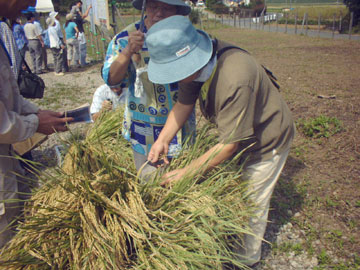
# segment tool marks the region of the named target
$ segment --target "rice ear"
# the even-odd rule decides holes
[[[132,159],[132,151],[128,143],[120,136],[122,111],[118,111],[104,115],[88,132],[85,139],[69,141],[70,147],[63,164],[62,168],[55,168],[51,175],[39,174],[45,184],[35,192],[27,206],[25,221],[17,227],[18,233],[1,252],[0,269],[169,269],[222,269],[223,263],[232,263],[239,267],[243,266],[237,259],[232,250],[233,245],[241,245],[241,235],[250,231],[246,224],[252,213],[253,207],[247,196],[247,185],[241,181],[241,171],[236,160],[226,163],[203,176],[199,175],[187,176],[171,189],[165,189],[159,186],[161,179],[160,172],[150,183],[140,183]],[[216,144],[216,137],[209,126],[204,126],[198,133],[195,145],[184,148],[179,157],[173,160],[168,170],[184,166]]]

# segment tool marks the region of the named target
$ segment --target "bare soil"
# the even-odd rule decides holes
[[[273,210],[271,218],[274,223],[282,223],[290,221],[298,226],[308,240],[308,250],[317,254],[325,251],[333,259],[333,266],[343,261],[349,263],[353,267],[359,267],[360,243],[360,125],[360,42],[312,38],[308,37],[234,29],[210,31],[218,38],[228,40],[249,51],[263,64],[272,70],[279,80],[282,93],[292,111],[295,120],[314,118],[322,115],[336,118],[342,122],[343,131],[327,138],[314,139],[305,136],[299,128],[285,169],[276,190],[272,203]],[[331,100],[330,96],[336,96]]]

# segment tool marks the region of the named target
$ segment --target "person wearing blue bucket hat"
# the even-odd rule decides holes
[[[249,226],[253,231],[253,235],[242,235],[243,245],[234,249],[238,259],[244,264],[251,266],[259,262],[261,255],[261,242],[266,228],[270,199],[275,185],[285,164],[295,132],[294,123],[289,109],[282,97],[267,69],[262,66],[246,51],[222,41],[213,39],[203,31],[195,29],[187,18],[180,16],[172,16],[157,23],[147,32],[146,42],[150,55],[148,71],[149,79],[154,83],[169,83],[180,82],[180,88],[177,102],[170,113],[164,127],[150,151],[148,160],[154,163],[158,161],[160,156],[164,154],[164,162],[169,163],[166,157],[169,142],[181,127],[194,107],[197,99],[199,99],[200,108],[205,117],[216,125],[218,133],[218,144],[208,150],[205,154],[194,160],[188,166],[164,173],[161,185],[166,186],[181,180],[184,176],[201,175],[227,160],[239,157],[240,152],[242,157],[236,161],[243,170],[243,178],[248,184],[252,200],[256,203],[257,207],[253,217],[249,219]]]
[[[181,0],[146,0],[145,15],[144,19],[136,22],[128,26],[115,36],[109,44],[102,72],[105,83],[111,87],[119,87],[126,89],[124,93],[126,97],[124,121],[123,126],[123,136],[131,142],[133,150],[136,169],[141,172],[140,175],[143,179],[148,172],[157,169],[147,163],[147,156],[150,149],[164,125],[168,115],[177,99],[178,87],[178,83],[168,84],[153,84],[148,80],[147,71],[147,66],[149,59],[148,50],[144,41],[147,31],[156,23],[166,18],[177,14],[185,16],[191,12],[191,8]],[[182,144],[189,136],[195,132],[195,113],[193,112],[189,120],[181,131],[177,133],[170,147],[170,156],[174,156],[180,151]],[[143,0],[134,0],[132,3],[135,9],[142,10]]]

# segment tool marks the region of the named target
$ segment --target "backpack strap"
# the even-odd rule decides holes
[[[271,71],[265,67],[266,66],[261,65],[264,69],[267,75],[273,84],[278,90],[280,89],[280,85],[278,84],[277,79]],[[221,49],[217,51],[217,58],[219,59],[220,56],[225,52],[231,49],[236,49],[241,50],[241,51],[250,55],[250,53],[244,49],[241,48],[236,46],[226,46],[228,47],[221,48]],[[217,45],[217,40],[216,43]]]

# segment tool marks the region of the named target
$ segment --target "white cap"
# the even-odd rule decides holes
[[[49,17],[55,18],[58,14],[58,12],[54,11],[53,11],[49,13]]]

